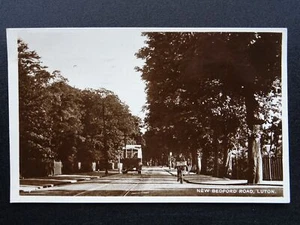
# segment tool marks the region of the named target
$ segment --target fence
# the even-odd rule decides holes
[[[263,164],[263,180],[277,180],[282,181],[283,179],[283,172],[282,161],[282,157],[275,157],[265,156],[262,158]]]
[[[264,180],[282,181],[283,179],[283,172],[282,157],[280,156],[275,157],[263,156],[262,159],[263,181]],[[232,157],[232,169],[231,173],[229,177],[233,179],[246,179],[247,177],[247,166],[248,168],[247,162],[245,159],[241,159],[236,157]]]

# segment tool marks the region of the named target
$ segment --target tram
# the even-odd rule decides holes
[[[142,168],[142,150],[141,145],[127,145],[121,150],[123,150],[122,154],[123,154],[120,162],[123,164],[122,171],[123,174],[127,173],[129,171],[136,171],[140,174],[141,174]]]

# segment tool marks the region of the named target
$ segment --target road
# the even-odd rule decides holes
[[[267,193],[257,193],[262,189],[253,189],[253,187],[238,185],[233,186],[219,185],[203,185],[183,182],[183,184],[177,183],[177,178],[166,171],[166,168],[156,167],[144,167],[141,175],[136,172],[130,172],[127,174],[116,174],[99,178],[93,180],[83,181],[71,184],[57,186],[41,189],[27,193],[21,195],[48,196],[218,196],[222,195],[237,196],[235,195],[242,196],[252,195],[248,190],[255,192],[254,195],[262,195],[266,196]],[[282,190],[272,188],[267,190],[272,190],[271,196],[278,196],[282,195]]]
[[[191,195],[190,191],[196,193],[196,188],[194,184],[185,183],[181,184],[177,181],[175,176],[173,176],[161,167],[150,167],[148,168],[143,168],[142,174],[138,174],[135,172],[130,172],[127,174],[117,174],[93,180],[79,182],[77,183],[47,188],[42,189],[25,194],[27,195],[44,195],[67,196],[170,196]]]

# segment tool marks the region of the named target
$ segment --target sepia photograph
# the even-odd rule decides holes
[[[283,28],[9,28],[7,32],[9,99],[10,157],[10,202],[62,202],[69,203],[84,202],[88,203],[121,202],[147,203],[151,202],[172,203],[182,202],[191,203],[290,203],[287,82],[287,29]]]

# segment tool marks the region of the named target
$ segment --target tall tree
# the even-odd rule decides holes
[[[119,151],[124,145],[126,141],[130,141],[131,138],[137,138],[141,136],[140,134],[139,123],[138,119],[131,114],[127,105],[121,102],[119,98],[112,92],[103,88],[96,90],[89,89],[82,92],[83,106],[83,138],[89,136],[90,141],[94,144],[90,145],[93,149],[88,150],[94,152],[90,160],[101,160],[104,165],[106,172],[108,169],[108,161],[119,156]]]
[[[242,129],[236,129],[246,121],[249,132],[248,144],[249,172],[248,179],[249,183],[256,182],[257,171],[253,157],[257,150],[253,148],[254,139],[254,127],[260,122],[257,114],[259,107],[256,96],[266,95],[271,91],[273,80],[280,79],[281,57],[281,33],[186,33],[158,32],[143,34],[148,37],[147,46],[143,48],[137,53],[137,57],[144,59],[145,63],[144,67],[136,69],[142,73],[142,78],[146,81],[147,89],[147,107],[149,111],[146,121],[150,130],[162,133],[167,129],[173,129],[171,137],[176,136],[176,131],[183,130],[177,138],[178,143],[186,143],[181,145],[191,147],[188,143],[192,136],[188,134],[188,130],[200,139],[207,140],[207,128],[214,131],[213,141],[218,139],[220,135],[227,136],[231,133]],[[234,101],[229,102],[230,110],[224,110],[225,106],[221,99],[217,98],[219,94]],[[226,124],[220,132],[216,135],[217,130],[222,123]],[[215,114],[224,113],[220,118]],[[241,114],[238,109],[246,109]],[[201,148],[201,146],[196,146],[192,149]],[[201,144],[195,139],[195,143]],[[231,129],[230,125],[235,125]],[[207,145],[203,143],[202,147]]]
[[[54,74],[57,79],[48,88],[51,94],[51,108],[49,114],[51,117],[52,125],[51,123],[52,132],[52,136],[51,141],[52,149],[56,154],[56,158],[62,161],[63,165],[63,173],[69,173],[74,171],[76,158],[77,147],[78,143],[77,142],[82,130],[81,113],[81,107],[80,91],[68,85],[66,80],[61,76],[59,71],[55,71]]]
[[[187,75],[195,79],[218,79],[223,85],[229,96],[239,95],[243,97],[246,110],[246,122],[249,130],[248,147],[249,172],[248,179],[248,183],[257,183],[258,170],[255,165],[259,165],[253,155],[258,155],[258,151],[255,136],[255,127],[261,123],[258,115],[259,106],[255,95],[263,96],[267,95],[272,89],[273,82],[281,77],[281,33],[275,33],[212,33],[210,37],[200,38],[194,42],[194,45],[187,51],[186,58],[190,58],[191,62],[187,62],[184,66]],[[192,72],[189,67],[193,68]]]
[[[20,140],[20,174],[23,176],[44,175],[45,171],[44,164],[49,157],[53,155],[53,152],[50,147],[51,133],[50,124],[51,122],[48,116],[49,106],[49,94],[46,90],[46,88],[49,84],[49,82],[53,77],[42,64],[38,55],[35,51],[30,51],[27,45],[22,40],[18,40],[18,63],[19,85],[19,118]]]

